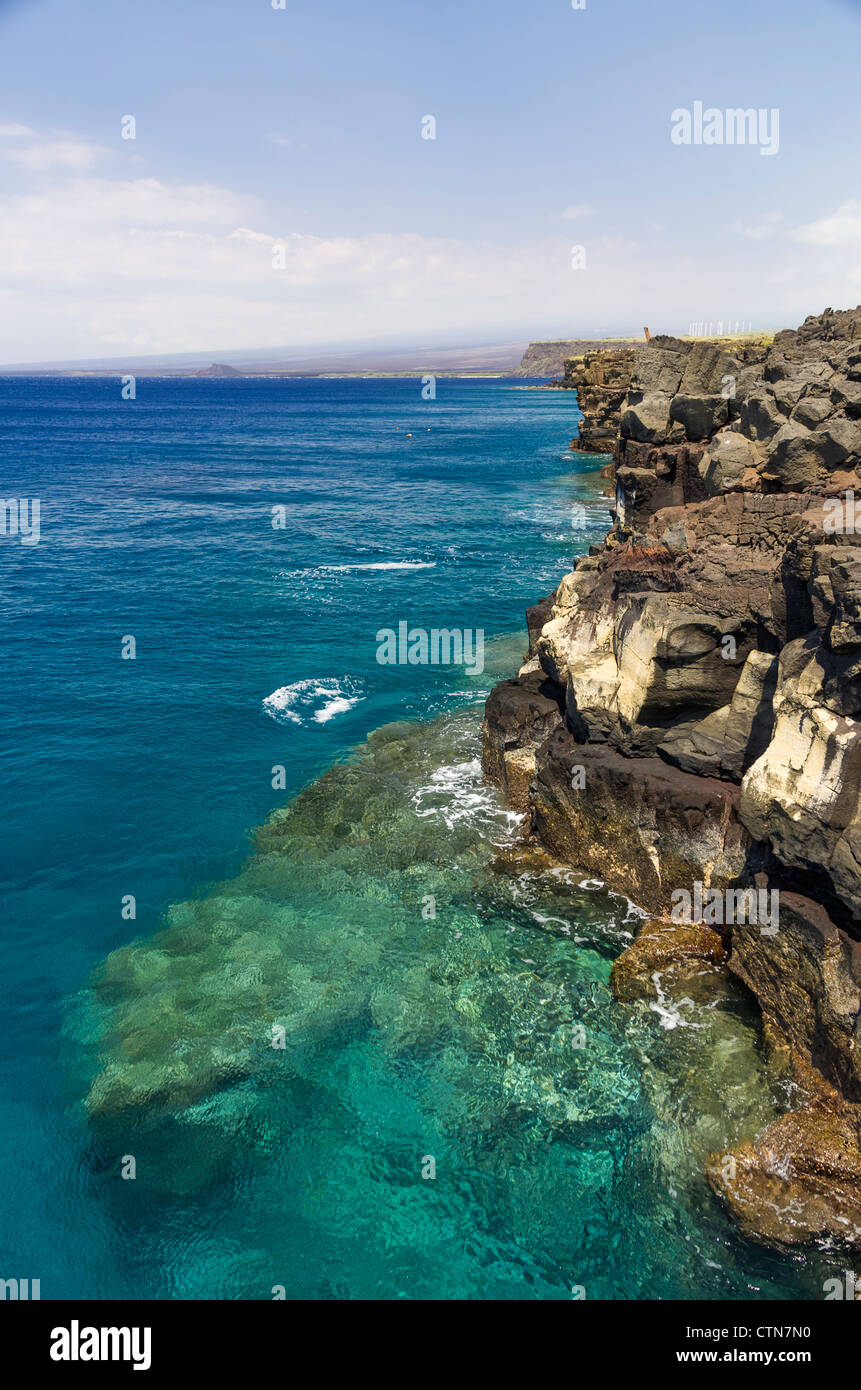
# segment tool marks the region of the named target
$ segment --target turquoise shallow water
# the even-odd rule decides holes
[[[138,381],[138,400],[122,403],[117,380],[0,380],[5,495],[42,499],[40,545],[3,541],[5,948],[0,1012],[1,1276],[41,1278],[43,1296],[270,1298],[276,1285],[295,1298],[569,1298],[577,1285],[591,1298],[816,1297],[838,1259],[820,1251],[787,1257],[741,1240],[699,1177],[703,1155],[764,1123],[779,1102],[762,1073],[756,1018],[742,994],[704,995],[657,1009],[614,1004],[607,987],[611,961],[637,926],[632,905],[518,848],[515,820],[479,777],[478,706],[494,679],[515,669],[524,646],[522,614],[606,528],[592,461],[568,453],[577,407],[569,394],[517,391],[504,382],[439,381],[437,401],[422,402],[418,381]],[[377,665],[375,633],[404,620],[415,626],[484,629],[486,670]],[[124,635],[136,637],[137,660],[119,659]],[[136,895],[136,921],[122,918],[122,895]],[[119,1177],[124,1155],[136,1159],[134,1182]],[[272,789],[272,766],[285,767],[286,788]],[[272,529],[272,506],[284,506],[285,528]]]

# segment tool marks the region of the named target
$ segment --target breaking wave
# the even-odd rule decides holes
[[[364,698],[364,691],[361,682],[348,677],[343,678],[309,679],[280,687],[262,700],[264,711],[278,722],[300,725],[325,724],[340,714],[346,713]]]

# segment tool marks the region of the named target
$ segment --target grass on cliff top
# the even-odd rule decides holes
[[[682,341],[699,342],[705,341],[716,345],[729,347],[735,345],[768,347],[772,345],[775,337],[775,330],[765,332],[753,332],[710,336],[696,335],[678,335]]]
[[[710,336],[700,335],[669,335],[678,337],[680,341],[693,343],[706,342],[730,351],[735,347],[742,346],[746,347],[750,346],[771,347],[775,337],[775,330],[765,332],[756,332]],[[628,338],[605,338],[597,341],[604,343],[622,343],[627,346],[646,346],[646,339],[636,340]],[[582,353],[565,358],[566,362],[582,361],[586,354]],[[660,335],[652,334],[653,339]]]

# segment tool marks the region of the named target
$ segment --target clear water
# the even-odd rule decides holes
[[[578,411],[570,394],[515,390],[506,382],[439,381],[436,402],[422,402],[418,381],[138,381],[138,400],[123,403],[116,379],[0,380],[4,496],[42,499],[40,545],[2,540],[4,945],[0,1008],[0,1277],[41,1278],[43,1297],[271,1298],[274,1286],[297,1298],[568,1298],[581,1285],[589,1298],[818,1297],[837,1257],[767,1251],[740,1238],[699,1175],[705,1154],[763,1125],[783,1099],[764,1075],[755,1013],[739,990],[701,990],[662,1009],[615,1003],[607,987],[611,962],[637,926],[633,906],[518,845],[516,820],[479,777],[479,706],[494,680],[515,670],[525,644],[523,613],[606,528],[594,460],[568,453]],[[377,664],[375,633],[402,620],[421,627],[483,628],[488,641],[485,672]],[[125,636],[136,637],[136,661],[120,659]],[[121,916],[125,894],[136,896],[136,920]],[[272,788],[275,765],[286,768],[286,790]],[[272,508],[284,505],[286,527],[272,529]],[[125,1156],[136,1159],[135,1180],[120,1177]]]

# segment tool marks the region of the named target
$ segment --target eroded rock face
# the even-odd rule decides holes
[[[618,429],[620,412],[629,388],[634,362],[634,351],[630,346],[624,348],[587,352],[583,356],[565,360],[564,385],[576,389],[579,406],[583,414],[577,438],[571,441],[571,448],[582,452],[602,453],[611,451]]]
[[[531,675],[520,683],[522,707],[512,694],[488,703],[485,768],[531,816],[532,833],[557,857],[601,878],[656,916],[668,916],[674,891],[692,883],[737,889],[766,882],[782,901],[775,932],[743,920],[726,922],[722,940],[699,922],[651,925],[616,965],[619,997],[639,997],[658,969],[682,981],[692,968],[720,969],[724,946],[730,968],[758,999],[767,1029],[804,1073],[797,1111],[735,1146],[738,1179],[724,1179],[717,1155],[708,1178],[750,1234],[785,1243],[825,1236],[861,1242],[861,1152],[858,1141],[861,1071],[857,1032],[861,991],[861,506],[861,313],[859,309],[809,318],[799,330],[777,334],[772,346],[725,352],[719,345],[659,337],[637,349],[612,451],[617,507],[604,547],[576,563],[530,630]],[[548,681],[546,708],[535,706],[540,671]]]
[[[710,440],[699,464],[700,476],[709,494],[716,495],[755,486],[759,470],[766,457],[766,449],[752,439],[732,430],[722,430]]]
[[[529,640],[528,657],[534,657],[537,653],[537,644],[543,628],[550,616],[556,600],[556,593],[554,592],[542,599],[527,610],[526,615]]]
[[[736,782],[768,746],[773,726],[773,697],[777,678],[778,658],[770,654],[754,650],[749,653],[730,701],[703,719],[671,730],[657,750],[663,757],[686,771],[709,777],[725,777]]]
[[[857,678],[861,665],[851,654],[831,654],[816,634],[788,643],[780,654],[778,681],[773,699],[774,727],[769,744],[743,777],[740,818],[755,838],[769,843],[782,865],[827,875],[835,895],[855,917],[861,917],[861,727],[855,717],[861,690]]]
[[[735,881],[744,868],[749,838],[737,818],[738,789],[725,782],[690,776],[656,758],[628,759],[611,748],[578,743],[568,729],[559,726],[537,750],[535,778],[530,795],[534,829],[540,840],[557,858],[582,868],[623,890],[648,912],[670,912],[673,890],[699,881],[721,888]]]
[[[678,445],[708,443],[700,462],[700,484],[712,495],[742,489],[761,492],[818,490],[826,493],[843,484],[838,475],[855,469],[861,454],[861,309],[838,316],[826,313],[794,333],[779,334],[770,349],[743,348],[734,356],[713,345],[659,337],[637,351],[629,392],[622,409],[615,461],[624,496],[620,505],[621,526],[636,528],[642,517],[644,495],[665,490],[671,454],[656,451],[644,457],[641,445],[663,446],[666,452]],[[691,479],[679,476],[672,504],[661,497],[652,508],[698,500]],[[654,472],[656,482],[650,486],[641,475],[642,470]],[[631,477],[625,469],[641,471]]]
[[[780,894],[779,929],[773,934],[754,923],[733,925],[729,967],[757,997],[764,1015],[778,1036],[791,1040],[796,1053],[805,1065],[812,1066],[835,1088],[850,1100],[861,1102],[861,1049],[858,1044],[861,1027],[861,945],[834,924],[825,909],[812,899],[785,890]]]
[[[482,728],[482,766],[489,779],[506,792],[513,806],[524,811],[528,810],[528,788],[535,766],[535,749],[562,721],[558,688],[539,670],[518,679],[503,682],[495,687],[488,700]]]

